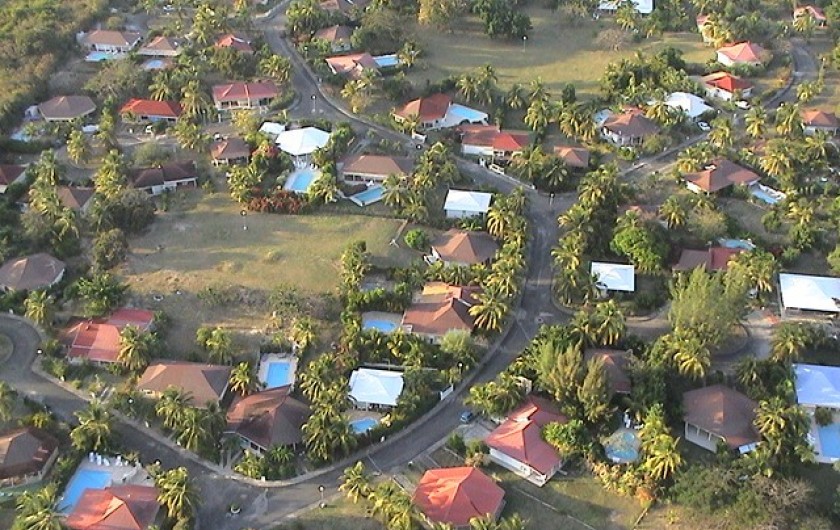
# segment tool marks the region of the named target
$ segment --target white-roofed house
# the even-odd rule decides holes
[[[488,211],[492,196],[490,193],[449,189],[447,194],[444,206],[445,213],[447,218],[465,218],[481,216],[485,215]]]
[[[684,92],[674,92],[667,97],[665,104],[672,108],[679,110],[690,120],[697,120],[701,115],[714,110],[711,106],[707,105],[702,98],[690,93]]]
[[[330,138],[330,134],[314,127],[306,127],[301,129],[287,130],[279,133],[276,137],[275,141],[279,149],[293,156],[301,156],[310,154],[317,150],[326,146]]]
[[[612,291],[635,292],[635,270],[633,265],[603,262],[591,262],[591,274],[597,278],[596,286],[603,291]]]
[[[398,399],[402,392],[404,385],[403,372],[398,372],[365,368],[359,368],[351,373],[349,384],[350,388],[349,395],[356,408],[366,410],[373,408],[391,408],[396,407]]]
[[[837,435],[840,430],[840,366],[831,366],[794,363],[793,368],[795,379],[795,388],[798,404],[810,414],[811,424],[808,440],[813,447],[815,459],[818,463],[835,463],[840,462],[840,440]],[[831,414],[833,421],[827,424],[818,423],[816,419],[818,408]]]
[[[269,137],[272,141],[276,141],[277,136],[286,131],[286,125],[275,122],[268,121],[263,123],[260,128],[259,132],[264,134]]]
[[[800,311],[812,311],[822,313],[840,313],[840,278],[786,273],[779,273],[779,288],[783,311],[786,315],[789,310]]]
[[[631,0],[637,12],[643,15],[648,15],[652,13],[654,8],[654,0]],[[602,0],[599,4],[599,10],[603,12],[616,12],[622,3],[620,0]]]

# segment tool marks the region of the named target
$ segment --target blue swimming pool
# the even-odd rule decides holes
[[[318,178],[318,173],[315,169],[309,168],[303,168],[301,169],[297,169],[289,175],[284,185],[284,189],[296,192],[297,193],[306,193],[311,185]]]
[[[378,420],[371,418],[364,418],[356,420],[350,422],[350,426],[356,434],[363,434],[367,432],[373,428],[379,423]]]
[[[394,322],[383,320],[370,319],[370,320],[363,321],[363,329],[367,330],[374,329],[384,333],[390,333],[394,331],[399,326]]]
[[[621,463],[635,462],[639,457],[639,451],[640,443],[637,432],[622,429],[612,434],[604,443],[604,448],[606,456],[614,462]]]
[[[143,63],[142,67],[146,70],[159,70],[164,69],[168,66],[167,62],[161,59],[151,59]]]
[[[103,489],[109,486],[111,482],[111,476],[109,472],[91,469],[78,469],[68,483],[65,489],[62,497],[58,505],[59,512],[67,514],[71,512],[79,500],[86,489]]]
[[[90,62],[100,62],[110,60],[115,58],[115,55],[107,52],[97,51],[92,51],[85,57],[85,61]]]
[[[384,187],[377,185],[371,187],[366,190],[353,195],[349,199],[359,206],[363,207],[382,200],[384,192]]]
[[[834,423],[827,426],[818,426],[818,433],[821,450],[821,455],[831,458],[840,458],[840,423]]]
[[[265,383],[267,389],[275,388],[289,385],[293,383],[292,363],[289,361],[270,361],[267,367],[266,379]]]

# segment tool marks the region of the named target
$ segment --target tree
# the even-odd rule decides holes
[[[89,402],[86,408],[74,413],[80,424],[71,430],[70,437],[73,447],[83,453],[90,451],[100,452],[110,447],[112,435],[112,417],[103,404],[97,401]]]
[[[301,353],[305,353],[316,340],[316,335],[314,327],[314,322],[310,317],[295,318],[290,334],[290,338],[297,347]]]
[[[422,25],[431,25],[441,29],[450,30],[457,22],[464,9],[465,4],[457,0],[420,0],[417,21]]]
[[[67,153],[70,160],[77,164],[81,164],[87,162],[91,155],[89,142],[87,136],[80,129],[73,129],[68,136],[67,145]]]
[[[120,331],[120,343],[117,360],[124,368],[132,372],[138,372],[146,368],[150,360],[152,352],[154,348],[154,334],[142,332],[137,326],[128,325]]]
[[[799,360],[807,347],[811,344],[813,332],[810,325],[802,323],[790,322],[783,322],[773,330],[771,345],[771,354],[774,361],[788,364]]]
[[[199,80],[193,79],[186,83],[182,90],[181,95],[182,117],[189,119],[198,119],[205,120],[211,108],[210,102],[201,85]]]
[[[639,221],[637,215],[632,212],[627,212],[623,217],[619,218],[610,247],[613,251],[628,258],[638,271],[645,273],[651,273],[661,269],[668,249],[660,234],[654,226],[647,226]]]
[[[95,239],[92,250],[92,259],[94,270],[101,271],[107,270],[112,268],[124,261],[129,249],[127,239],[123,231],[119,228],[112,228],[112,229],[100,232]]]
[[[182,423],[184,412],[189,406],[191,400],[191,396],[180,389],[175,387],[165,389],[155,406],[155,412],[157,416],[163,418],[164,427],[174,429]]]
[[[361,499],[367,498],[371,489],[370,478],[362,461],[357,461],[354,465],[345,469],[342,476],[342,482],[338,489],[345,493],[350,500],[355,504]]]
[[[745,115],[745,119],[746,131],[749,136],[753,138],[760,138],[766,133],[767,113],[763,106],[759,105],[755,105],[749,109]]]
[[[26,317],[42,327],[49,327],[52,323],[55,301],[45,290],[36,290],[30,292],[24,303],[25,313]]]
[[[586,373],[580,348],[575,344],[558,344],[551,341],[545,341],[538,344],[534,354],[534,359],[538,385],[551,394],[557,402],[570,409],[577,415],[577,391]]]
[[[760,444],[752,457],[764,467],[763,472],[769,476],[776,471],[785,472],[791,472],[800,462],[813,460],[813,450],[805,437],[810,429],[811,420],[807,413],[797,405],[788,403],[785,399],[779,396],[774,396],[768,399],[760,401],[756,413],[754,425],[762,437],[764,443]]]
[[[583,421],[576,419],[572,419],[564,423],[556,422],[551,422],[543,428],[542,435],[543,439],[557,450],[566,459],[576,454],[586,454],[590,451],[592,444],[589,434]]]
[[[229,333],[223,328],[217,326],[211,329],[206,327],[198,328],[196,335],[196,343],[210,354],[210,361],[221,364],[229,364],[233,358],[233,348],[232,339]]]
[[[615,300],[609,300],[604,302],[600,302],[596,305],[592,316],[596,324],[595,334],[596,342],[602,345],[609,346],[615,345],[624,335],[626,331],[626,320],[621,310]]]
[[[15,402],[15,393],[9,384],[4,381],[0,381],[0,421],[9,421],[13,414]]]
[[[655,480],[662,481],[673,475],[682,464],[682,458],[677,446],[678,440],[666,433],[661,433],[646,445],[645,456],[642,467],[648,475]]]
[[[502,417],[519,405],[524,397],[524,389],[520,381],[511,375],[502,373],[493,381],[483,384],[471,386],[468,397],[464,401],[478,413],[493,418]]]
[[[476,327],[486,331],[496,332],[501,331],[502,325],[509,310],[509,305],[500,293],[491,288],[488,288],[475,295],[477,302],[469,308],[470,315],[474,317]]]
[[[684,226],[688,218],[688,210],[682,199],[676,195],[672,195],[667,198],[659,208],[659,212],[671,229]]]
[[[262,59],[258,65],[262,74],[271,78],[280,86],[286,85],[289,81],[291,76],[292,66],[290,60],[282,55],[270,54]]]
[[[101,196],[109,200],[114,200],[126,186],[126,164],[123,156],[117,149],[111,149],[105,156],[101,165],[94,176],[94,183],[96,194]]]
[[[203,448],[211,447],[215,442],[215,438],[210,426],[208,411],[193,407],[187,407],[181,415],[180,421],[176,428],[178,432],[177,439],[178,443],[188,450],[197,452]]]
[[[198,496],[190,478],[187,469],[183,467],[178,467],[154,476],[155,485],[158,491],[158,501],[166,507],[168,516],[173,519],[190,519],[194,513],[194,509],[198,501]]]
[[[286,12],[287,22],[287,26],[294,35],[298,35],[311,33],[325,25],[328,15],[314,0],[294,0],[289,6]]]
[[[56,509],[57,503],[56,484],[50,483],[40,489],[25,491],[18,496],[16,503],[17,512],[11,530],[62,530],[62,516]]]
[[[104,272],[96,272],[89,278],[85,277],[81,278],[76,282],[75,287],[79,296],[84,302],[84,314],[89,317],[102,316],[121,304],[128,286],[120,283],[116,277]]]
[[[234,366],[229,377],[229,391],[245,396],[257,389],[259,383],[254,372],[253,366],[248,361],[243,361]]]
[[[803,131],[802,118],[801,120],[799,105],[797,104],[782,103],[776,112],[775,119],[776,131],[781,136],[788,137],[800,135]]]
[[[603,422],[610,414],[611,389],[603,359],[596,357],[589,360],[586,364],[586,374],[577,390],[577,398],[581,405],[584,417],[590,424],[597,424]]]
[[[697,268],[688,275],[678,277],[671,290],[672,303],[669,313],[669,319],[674,329],[692,330],[705,347],[719,344],[728,336],[733,325],[740,321],[745,311],[746,292],[747,286],[742,282],[724,282],[724,275],[709,275],[703,269]]]
[[[729,147],[734,143],[734,134],[732,121],[730,119],[723,117],[718,117],[711,121],[712,130],[708,136],[709,142],[713,145],[721,149]]]

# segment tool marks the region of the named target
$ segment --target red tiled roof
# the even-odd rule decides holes
[[[504,502],[505,491],[480,470],[472,467],[457,467],[453,468],[430,469],[424,473],[413,495],[412,501],[426,516],[430,521],[450,524],[455,527],[467,527],[472,519],[490,516],[497,519]]]
[[[804,6],[798,7],[794,10],[794,18],[807,14],[811,16],[818,21],[826,21],[827,18],[823,10],[819,7],[811,5]]]
[[[584,352],[584,358],[587,362],[593,358],[600,358],[603,362],[611,388],[614,393],[630,393],[631,389],[631,381],[629,375],[629,360],[630,352],[625,350],[603,349],[586,349]]]
[[[139,54],[144,55],[154,55],[162,52],[167,53],[165,52],[173,53],[178,51],[180,47],[178,42],[171,38],[166,36],[157,36],[143,46],[139,49]]]
[[[18,165],[0,164],[0,185],[5,185],[7,186],[11,184],[25,172],[26,167]]]
[[[159,361],[147,368],[138,381],[136,386],[139,390],[157,394],[162,393],[171,387],[178,388],[190,395],[190,403],[195,406],[203,407],[209,402],[217,402],[223,395],[227,388],[231,367],[198,363],[175,361]]]
[[[718,49],[717,52],[726,56],[733,62],[738,63],[751,63],[762,62],[767,55],[767,51],[759,45],[751,42],[743,42],[727,46],[724,46]]]
[[[581,168],[585,168],[589,167],[590,152],[587,148],[568,146],[555,146],[553,150],[554,154],[562,159],[568,167]]]
[[[713,247],[706,250],[701,250],[683,249],[679,261],[672,269],[679,271],[686,271],[701,267],[708,271],[716,271],[727,270],[729,262],[736,256],[742,252],[742,249],[736,249],[721,247]]]
[[[42,430],[32,427],[24,427],[0,433],[0,479],[6,479],[41,472],[58,447],[58,442],[54,437]]]
[[[753,424],[755,417],[756,403],[743,394],[725,386],[719,384],[686,392],[683,395],[684,422],[693,425],[724,438],[728,446],[733,449],[752,443],[757,442],[760,438]]]
[[[305,404],[291,397],[289,385],[252,394],[245,397],[238,396],[231,405],[226,417],[229,430],[267,449],[277,445],[284,446],[297,444],[302,441],[301,428],[311,414],[310,408]]]
[[[545,475],[561,461],[560,456],[554,448],[542,439],[541,431],[544,426],[552,422],[566,423],[568,419],[557,411],[556,407],[546,400],[530,395],[525,404],[509,415],[507,420],[498,427],[484,440],[488,446],[528,466]]]
[[[349,41],[353,31],[350,27],[343,25],[334,25],[329,27],[318,30],[313,36],[314,39],[319,39],[327,41],[331,43]]]
[[[214,47],[220,48],[224,48],[228,47],[244,53],[253,53],[254,51],[248,40],[242,37],[232,34],[225,34],[217,39]]]
[[[614,133],[627,137],[643,137],[652,135],[658,133],[660,129],[656,124],[638,111],[630,111],[612,115],[603,123],[603,127]]]
[[[682,177],[687,181],[697,186],[704,191],[711,193],[716,192],[733,185],[746,184],[758,180],[759,176],[754,172],[730,161],[727,159],[717,159],[705,169],[699,172],[688,174]]]
[[[530,136],[527,132],[507,131],[500,131],[491,126],[487,126],[482,129],[466,132],[462,136],[462,144],[475,146],[490,147],[497,151],[512,152],[523,150],[530,142]]]
[[[752,84],[741,78],[733,75],[727,72],[717,72],[704,76],[701,80],[705,85],[727,91],[731,93],[737,90],[744,90],[752,88]]]
[[[61,342],[68,347],[67,356],[71,358],[83,358],[91,361],[102,362],[117,362],[120,346],[120,331],[130,325],[137,327],[142,331],[146,331],[150,329],[154,319],[154,314],[147,310],[123,308],[114,312],[109,318],[78,321],[67,328],[61,335]]]
[[[329,57],[325,59],[332,71],[339,75],[346,75],[352,77],[358,77],[365,70],[378,70],[379,67],[372,55],[366,52]]]
[[[248,158],[251,154],[250,146],[242,139],[238,137],[230,137],[223,140],[215,142],[210,148],[211,157],[216,160],[230,160],[244,158]]]
[[[187,162],[171,163],[157,167],[143,168],[135,168],[129,172],[128,179],[132,186],[139,189],[144,189],[162,185],[168,182],[174,182],[193,179],[197,178],[195,165],[193,161],[185,161]]]
[[[801,112],[802,123],[806,126],[832,128],[839,128],[838,119],[835,113],[821,110],[819,109],[806,109]]]
[[[279,93],[278,89],[275,83],[270,81],[263,81],[261,82],[234,82],[229,84],[217,85],[213,86],[213,99],[217,102],[238,101],[247,99],[256,100],[276,97]]]
[[[136,116],[146,116],[177,119],[182,113],[182,108],[180,103],[173,101],[158,101],[154,100],[133,98],[126,102],[120,110],[120,114],[130,113]]]
[[[432,246],[443,261],[471,264],[484,263],[495,255],[499,247],[495,240],[486,232],[467,231],[455,229],[450,229],[441,235]]]
[[[430,122],[444,118],[448,109],[452,102],[451,98],[444,94],[439,93],[430,96],[417,99],[409,102],[399,109],[395,110],[396,115],[403,118],[408,118],[412,116],[417,116],[421,122]]]
[[[73,510],[65,520],[65,525],[72,530],[146,530],[153,524],[160,508],[155,487],[136,485],[118,485],[100,489],[88,489],[84,490]]]
[[[451,286],[439,282],[432,282],[426,285],[420,299],[407,308],[403,316],[402,325],[410,328],[412,332],[431,335],[442,335],[451,330],[459,330],[471,332],[474,326],[474,317],[469,314],[469,309],[475,302],[473,296],[481,289],[477,287]]]
[[[386,177],[390,175],[407,175],[411,173],[413,169],[413,161],[407,157],[400,157],[384,155],[380,155],[363,154],[361,155],[351,155],[344,159],[341,169],[342,173],[352,175]]]

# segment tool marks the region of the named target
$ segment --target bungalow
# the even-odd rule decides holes
[[[657,134],[660,130],[659,126],[643,115],[640,111],[632,110],[611,115],[605,120],[601,126],[601,136],[615,145],[623,147],[628,146],[637,146],[642,144],[646,138]]]
[[[564,423],[569,420],[559,413],[555,405],[547,400],[529,395],[523,405],[511,413],[505,421],[489,434],[485,441],[489,449],[489,457],[495,463],[513,472],[540,487],[544,485],[560,470],[562,463],[560,455],[551,445],[544,441],[541,433],[544,426],[555,422]]]
[[[230,137],[216,141],[211,145],[210,152],[213,165],[229,165],[243,163],[248,163],[251,156],[251,150],[249,144],[244,140],[238,137]]]
[[[447,194],[444,206],[444,210],[447,218],[454,219],[484,216],[488,212],[490,203],[492,199],[492,193],[450,189]]]
[[[817,27],[825,27],[827,24],[827,18],[822,8],[811,5],[797,7],[793,11],[793,19],[795,20],[803,16],[810,16],[815,22]]]
[[[827,408],[836,411],[840,411],[840,367],[798,363],[794,363],[793,368],[795,379],[795,388],[798,404],[812,413],[818,407]]]
[[[283,446],[296,446],[302,442],[301,428],[307,421],[311,413],[309,406],[295,399],[290,396],[291,386],[283,386],[255,393],[244,397],[236,396],[226,416],[227,426],[226,431],[239,437],[242,443],[242,447],[261,455],[274,447]]]
[[[70,122],[84,117],[95,112],[96,106],[91,98],[84,96],[58,96],[38,105],[38,110],[46,122]]]
[[[353,79],[359,79],[367,72],[377,73],[380,67],[371,54],[366,52],[358,53],[329,57],[328,56],[325,60],[330,70],[333,74]]]
[[[132,484],[120,484],[106,487],[102,489],[91,488],[83,489],[76,503],[64,521],[64,525],[70,530],[146,530],[157,528],[158,516],[161,512],[157,489],[153,486]]]
[[[383,182],[392,174],[400,177],[411,175],[414,164],[411,158],[386,155],[363,154],[348,156],[339,164],[339,172],[346,182]]]
[[[156,196],[183,186],[193,187],[197,186],[197,171],[193,161],[187,161],[162,165],[158,167],[132,169],[129,173],[128,180],[131,186]]]
[[[631,354],[631,350],[620,350],[601,348],[592,348],[584,350],[584,361],[588,362],[592,359],[600,359],[604,364],[608,382],[613,393],[628,394],[631,392],[631,381],[629,373]]]
[[[157,36],[142,46],[138,50],[138,55],[150,57],[155,57],[159,58],[166,57],[174,57],[180,55],[181,51],[181,47],[180,42],[170,37],[164,36]]]
[[[332,53],[337,53],[346,52],[352,49],[351,38],[353,31],[351,27],[344,25],[334,25],[329,27],[320,29],[313,34],[313,39],[317,39],[329,42]]]
[[[517,131],[503,131],[494,125],[468,125],[458,128],[461,135],[461,154],[507,160],[514,156],[521,154],[531,141],[529,133]]]
[[[716,159],[701,171],[684,175],[683,178],[686,182],[687,188],[696,193],[715,193],[734,185],[749,185],[756,182],[761,178],[756,173],[726,159]]]
[[[83,213],[87,212],[89,208],[95,192],[94,188],[86,187],[64,186],[58,186],[56,190],[59,198],[63,206],[72,210]]]
[[[239,52],[247,54],[253,54],[254,50],[251,45],[251,41],[244,37],[229,33],[218,38],[214,44],[215,48],[231,48]]]
[[[840,314],[840,278],[786,273],[779,273],[779,288],[783,312],[786,317],[791,310],[799,312],[804,311],[831,314]]]
[[[489,518],[494,521],[498,519],[505,504],[504,498],[505,492],[495,481],[479,469],[472,467],[428,469],[419,481],[412,497],[412,503],[419,509],[430,524],[441,524],[448,525],[454,529],[470,529],[470,521],[477,518],[485,519]]]
[[[32,255],[7,261],[0,269],[0,289],[8,291],[24,291],[48,288],[60,282],[65,272],[65,263],[45,253],[38,253]]]
[[[753,85],[747,81],[742,79],[727,72],[718,71],[707,75],[701,78],[701,83],[708,96],[728,101],[735,99],[743,99],[751,97]]]
[[[590,152],[587,148],[560,145],[554,147],[553,150],[554,155],[562,159],[566,166],[570,168],[581,169],[586,169],[589,167],[590,157]]]
[[[829,135],[836,135],[840,126],[837,116],[834,112],[823,111],[818,109],[806,109],[801,111],[801,116],[803,129],[806,134],[812,135],[818,132],[823,132]]]
[[[153,312],[139,309],[121,308],[114,312],[110,317],[84,320],[77,320],[69,325],[59,336],[59,340],[66,349],[66,356],[71,363],[91,362],[99,364],[110,364],[118,362],[122,330],[129,326],[133,326],[144,332],[151,330],[155,319]]]
[[[596,278],[596,285],[602,292],[610,291],[635,292],[635,269],[633,265],[592,261],[590,270],[591,274]]]
[[[716,247],[711,247],[705,250],[683,249],[678,262],[673,268],[674,271],[690,271],[700,267],[709,272],[724,271],[728,270],[729,262],[745,250],[738,248]]]
[[[717,57],[717,62],[726,66],[747,66],[758,67],[764,64],[769,58],[769,52],[759,45],[751,42],[743,42],[719,48],[716,53]]]
[[[665,103],[667,106],[680,112],[690,120],[696,121],[704,114],[715,111],[712,107],[706,104],[704,100],[694,94],[683,92],[673,92],[666,98]]]
[[[474,325],[474,318],[468,310],[476,303],[475,296],[481,288],[450,285],[440,282],[429,282],[424,287],[422,292],[404,312],[401,324],[403,330],[420,336],[431,342],[439,342],[447,332],[455,330],[472,332]]]
[[[358,368],[351,373],[349,383],[349,397],[354,407],[363,410],[369,410],[373,408],[380,408],[389,409],[397,406],[398,400],[404,388],[403,372],[363,368]]]
[[[181,116],[182,112],[181,104],[176,101],[162,101],[132,98],[121,107],[120,114],[124,121],[133,122],[154,122],[163,121],[173,123]]]
[[[393,116],[397,123],[404,123],[411,120],[416,120],[420,129],[434,130],[472,123],[473,124],[487,124],[488,116],[487,114],[471,108],[454,103],[448,95],[438,93],[427,97],[423,97],[409,102],[394,111]]]
[[[133,50],[142,39],[142,35],[138,32],[105,30],[97,29],[83,36],[81,40],[82,44],[90,50],[116,55],[123,55],[128,53]]]
[[[35,427],[24,427],[5,431],[0,434],[0,486],[5,487],[32,483],[40,481],[48,471],[57,458],[59,443],[53,436]]]
[[[217,110],[258,109],[263,109],[269,106],[274,99],[279,95],[279,91],[275,83],[270,81],[262,81],[260,82],[233,82],[228,84],[216,85],[212,89],[214,103]]]
[[[0,193],[5,193],[9,185],[16,183],[20,183],[25,181],[26,175],[25,176],[26,166],[4,164],[0,164]]]
[[[203,407],[210,403],[217,403],[222,400],[227,390],[231,367],[190,362],[176,361],[159,361],[149,366],[139,379],[136,385],[137,390],[157,399],[169,388],[175,388],[185,393],[188,397],[189,404],[198,407]]]
[[[319,4],[320,8],[330,13],[338,13],[346,16],[350,16],[354,14],[354,11],[364,11],[371,2],[371,0],[323,0]]]
[[[682,405],[685,428],[685,439],[709,451],[716,452],[720,443],[724,444],[731,450],[739,450],[742,454],[750,451],[761,438],[754,426],[757,404],[746,395],[720,384],[684,392]]]
[[[439,236],[431,246],[431,253],[435,261],[441,261],[446,265],[459,265],[488,264],[495,255],[499,248],[497,242],[487,232],[469,231],[454,229],[450,229]]]

